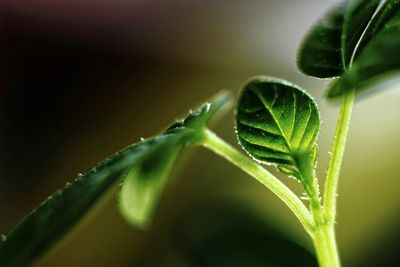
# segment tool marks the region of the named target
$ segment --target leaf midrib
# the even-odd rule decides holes
[[[270,107],[268,103],[264,97],[261,93],[259,89],[258,88],[253,91],[261,101],[265,108],[268,110],[272,117],[280,132],[282,137],[283,137],[288,148],[291,152],[293,151],[290,143],[287,138],[278,121],[272,109],[272,107]],[[273,87],[275,95],[276,95],[276,89],[277,88]],[[276,97],[271,105],[273,106],[273,105],[277,98]],[[292,127],[292,131],[293,133],[293,129]],[[295,116],[293,117],[295,118]],[[295,119],[294,120],[295,123]],[[293,95],[293,92],[292,93]]]
[[[362,32],[362,33],[358,39],[355,46],[354,47],[352,52],[351,50],[351,55],[350,60],[347,67],[344,57],[344,53],[342,53],[342,60],[344,68],[346,72],[350,70],[352,66],[354,60],[358,52],[360,44],[361,44],[366,34],[366,33],[370,28],[372,23],[377,15],[389,0],[382,0],[377,7]],[[345,35],[345,31],[343,31],[342,34],[344,37],[342,37],[342,49],[344,49],[345,45],[343,44],[343,40],[345,40]],[[355,39],[353,35],[351,39]]]
[[[273,106],[277,98],[276,99],[275,97],[270,106],[269,104],[262,94],[258,88],[253,91],[261,101],[264,106],[268,111],[271,115],[273,119],[279,130],[280,134],[284,139],[286,145],[291,153],[291,155],[294,151],[294,150],[290,141],[295,127],[297,111],[297,98],[296,94],[292,89],[291,91],[293,98],[294,102],[293,107],[293,119],[290,133],[290,137],[288,137],[282,129],[277,118],[276,117],[275,113],[273,111]],[[299,148],[303,142],[309,122],[313,112],[310,101],[307,101],[308,106],[308,113],[307,118],[304,123],[305,126],[302,133],[299,144]],[[273,88],[276,95],[276,93],[277,87],[276,89],[275,85]],[[315,132],[315,128],[313,134],[313,136]],[[263,130],[265,129],[260,129]]]

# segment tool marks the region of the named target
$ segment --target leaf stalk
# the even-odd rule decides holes
[[[315,224],[311,214],[302,201],[284,184],[281,181],[251,158],[242,153],[219,137],[213,132],[205,128],[204,132],[204,136],[202,145],[224,158],[254,178],[268,188],[284,202],[299,220],[307,232],[308,232],[311,236],[315,228]]]

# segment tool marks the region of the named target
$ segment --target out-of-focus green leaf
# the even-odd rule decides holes
[[[69,230],[99,199],[118,179],[126,168],[127,168],[142,155],[142,146],[133,145],[115,154],[86,172],[78,175],[77,179],[55,193],[44,202],[11,231],[6,236],[6,240],[0,243],[0,266],[6,267],[13,266],[23,266],[26,264]]]
[[[299,179],[304,184],[307,194],[310,181],[306,180],[313,177],[305,174],[304,171],[314,167],[315,163],[316,143],[316,139],[319,132],[320,122],[320,118],[318,109],[314,101],[305,91],[298,87],[285,81],[267,77],[261,77],[251,81],[244,87],[239,100],[236,113],[236,126],[237,136],[240,143],[250,156],[262,163],[273,164],[277,165],[278,169]],[[307,159],[307,164],[303,162]]]
[[[119,196],[119,204],[120,210],[128,222],[143,229],[148,227],[160,195],[169,173],[178,155],[186,141],[187,137],[191,137],[189,131],[181,131],[181,133],[162,135],[143,142],[146,147],[140,160],[135,161],[126,172],[123,178],[123,182]]]
[[[400,61],[398,57],[400,53],[400,10],[399,5],[400,1],[397,1],[397,7],[396,14],[393,15],[391,19],[382,29],[379,34],[372,39],[366,48],[360,54],[356,61],[354,61],[351,69],[339,79],[332,84],[329,89],[328,97],[335,97],[341,95],[345,90],[349,90],[356,87],[358,91],[367,89],[372,85],[389,76],[398,75],[400,72]]]
[[[175,160],[183,146],[198,142],[202,129],[214,114],[225,105],[231,103],[232,99],[231,95],[226,92],[222,92],[212,99],[213,100],[190,112],[186,118],[178,121],[166,130],[163,135],[150,140],[149,147],[145,149],[145,152],[141,160],[136,161],[125,174],[119,196],[120,210],[128,222],[146,229],[149,225],[156,206],[166,180]]]
[[[304,74],[321,78],[326,78],[339,76],[345,71],[342,63],[341,40],[342,30],[344,18],[344,13],[345,5],[342,5],[332,10],[321,19],[308,34],[305,38],[299,50],[297,62],[298,67]]]
[[[167,174],[180,150],[184,145],[195,144],[198,140],[201,129],[215,113],[219,109],[225,105],[231,103],[230,93],[222,92],[215,99],[189,114],[185,120],[178,121],[160,135],[129,146],[98,164],[85,173],[79,174],[76,179],[52,195],[3,238],[0,242],[0,267],[17,267],[26,265],[41,253],[76,224],[79,220],[119,178],[123,173],[127,173],[129,178],[132,172],[139,173],[144,176],[134,176],[138,179],[144,179],[137,185],[147,192],[135,198],[140,201],[131,207],[138,208],[146,217],[150,213],[145,211],[147,207],[155,204]],[[138,220],[139,226],[145,220]],[[137,188],[130,193],[136,193]],[[155,200],[148,200],[154,196]],[[142,208],[138,203],[144,204]],[[134,170],[135,165],[139,170]],[[125,191],[124,195],[129,194]]]

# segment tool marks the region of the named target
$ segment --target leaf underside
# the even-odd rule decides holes
[[[318,108],[312,98],[303,90],[294,85],[278,79],[266,77],[259,77],[249,82],[243,89],[238,104],[236,114],[236,131],[239,142],[249,155],[258,161],[264,163],[277,165],[278,169],[303,181],[302,173],[304,164],[300,164],[300,158],[305,157],[309,158],[309,164],[314,168],[315,161],[315,157],[307,157],[316,153],[316,140],[319,132],[320,120]]]
[[[333,83],[328,91],[328,97],[336,97],[341,95],[344,91],[353,89],[362,90],[369,88],[371,84],[378,81],[391,74],[397,74],[399,70],[399,65],[395,55],[400,54],[400,43],[397,38],[400,34],[398,27],[399,19],[400,0],[388,0],[384,2],[379,0],[353,0],[345,2],[339,7],[332,10],[321,20],[315,26],[306,37],[299,51],[298,60],[298,68],[307,75],[324,78],[343,76]]]
[[[125,202],[125,208],[138,208],[137,221],[133,221],[138,227],[143,227],[156,203],[167,175],[180,151],[185,145],[196,144],[200,132],[207,122],[218,110],[231,103],[232,97],[228,92],[222,92],[209,102],[192,112],[185,119],[175,123],[160,135],[132,145],[116,153],[84,173],[78,175],[76,179],[52,195],[5,236],[4,240],[0,240],[0,267],[19,267],[27,264],[47,249],[53,243],[59,239],[81,219],[116,181],[124,174],[125,181],[129,180],[127,188],[132,190],[131,192],[125,191],[122,195],[126,196],[137,193],[141,189],[145,190],[142,194],[135,197],[135,201],[132,206]],[[132,188],[132,182],[141,188]],[[130,175],[132,171],[135,175]]]

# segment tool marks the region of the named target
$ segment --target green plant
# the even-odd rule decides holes
[[[0,266],[20,266],[26,264],[65,233],[111,186],[121,178],[122,184],[119,195],[121,212],[130,223],[141,228],[148,227],[169,172],[183,148],[193,146],[203,146],[215,152],[249,174],[276,194],[293,212],[313,241],[320,266],[331,267],[340,266],[334,231],[336,212],[336,199],[339,173],[350,123],[351,112],[357,94],[373,87],[378,83],[398,74],[400,62],[396,55],[400,52],[400,0],[352,0],[329,12],[308,34],[299,52],[298,64],[301,71],[308,75],[323,78],[337,77],[328,88],[328,97],[342,99],[335,137],[333,143],[323,195],[320,196],[318,181],[315,173],[318,151],[316,140],[319,132],[320,118],[317,106],[312,98],[303,89],[280,79],[265,77],[252,78],[242,89],[236,109],[236,129],[239,142],[250,157],[240,152],[208,129],[206,125],[218,110],[229,107],[233,97],[227,92],[222,92],[205,104],[191,112],[183,119],[176,122],[159,135],[143,140],[124,149],[98,164],[87,172],[78,175],[77,179],[54,194],[4,237],[0,245]],[[258,163],[273,164],[280,171],[295,178],[302,184],[309,203],[309,208],[282,182]]]

